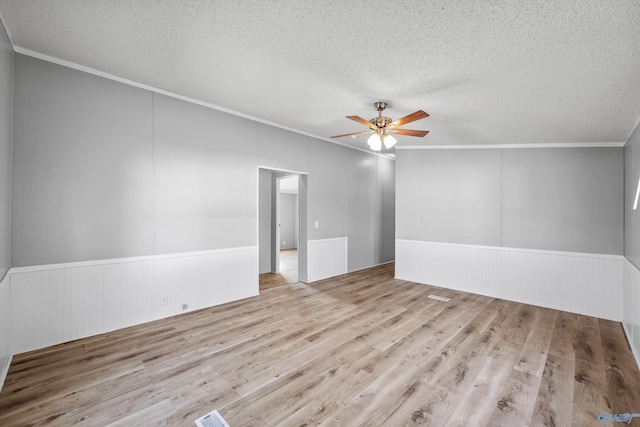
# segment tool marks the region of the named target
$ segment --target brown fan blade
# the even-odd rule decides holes
[[[346,118],[353,120],[368,127],[374,129],[378,127],[374,124],[358,116],[346,116]]]
[[[388,133],[403,135],[419,137],[423,137],[429,133],[429,131],[418,130],[396,129],[389,129],[385,131]]]
[[[373,131],[361,131],[363,132],[358,132],[346,134],[334,136],[330,137],[332,138],[337,138],[354,135],[366,134],[373,133]]]
[[[422,110],[419,110],[417,111],[397,120],[393,122],[388,126],[387,125],[388,128],[393,127],[401,126],[408,123],[428,117],[430,115]]]

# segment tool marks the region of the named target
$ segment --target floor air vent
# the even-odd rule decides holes
[[[451,299],[445,297],[434,295],[429,295],[428,298],[435,299],[441,301],[447,302]]]
[[[213,411],[201,417],[195,421],[196,426],[201,427],[230,427],[228,423],[224,420],[217,410],[213,410]]]

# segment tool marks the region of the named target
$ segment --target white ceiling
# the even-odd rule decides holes
[[[49,56],[228,109],[327,140],[331,135],[367,130],[362,126],[343,117],[356,114],[368,120],[376,115],[371,103],[381,100],[390,102],[386,114],[395,120],[420,108],[432,116],[403,128],[431,130],[425,138],[398,137],[399,145],[562,143],[625,142],[640,115],[640,0],[488,0],[404,1],[214,0],[181,1],[163,0],[0,0],[0,9],[16,51]],[[345,138],[341,142],[366,148],[366,136],[357,139]]]
[[[297,175],[295,176],[291,176],[284,178],[280,179],[280,193],[298,194],[299,188],[298,184],[299,180]]]

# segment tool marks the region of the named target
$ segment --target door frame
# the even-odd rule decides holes
[[[257,170],[257,184],[256,205],[258,214],[256,215],[257,233],[258,259],[260,255],[260,170],[270,171],[272,177],[271,196],[271,240],[269,244],[271,249],[271,270],[277,273],[279,270],[279,253],[280,243],[279,239],[280,235],[279,224],[280,215],[279,208],[279,179],[291,176],[298,176],[298,280],[305,283],[308,283],[308,253],[307,249],[308,243],[308,190],[308,172],[284,169],[258,165]]]

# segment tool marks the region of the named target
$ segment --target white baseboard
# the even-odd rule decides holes
[[[348,259],[348,237],[341,237],[339,238],[321,239],[308,241],[308,282],[312,282],[347,273]]]
[[[588,254],[568,252],[533,250],[428,242],[396,239],[396,278],[484,295],[622,322],[623,314],[623,256]]]
[[[258,295],[258,247],[246,247],[178,254],[18,268],[10,269],[12,334],[11,353],[15,354],[66,342],[236,300]]]

